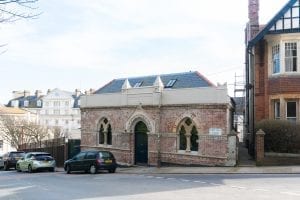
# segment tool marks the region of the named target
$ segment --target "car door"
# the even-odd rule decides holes
[[[87,152],[87,154],[84,160],[84,162],[85,170],[89,170],[91,165],[95,164],[96,160],[97,154],[96,152]]]
[[[80,170],[85,170],[84,167],[83,163],[84,164],[83,160],[84,162],[84,158],[86,154],[85,152],[81,152],[75,156],[70,163],[71,169],[75,171]]]
[[[31,161],[30,159],[32,156],[32,154],[30,153],[28,153],[21,162],[20,165],[21,170],[24,171],[28,170],[28,166]]]

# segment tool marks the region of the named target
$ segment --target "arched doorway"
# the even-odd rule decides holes
[[[135,126],[134,132],[135,134],[135,164],[147,164],[148,162],[148,138],[147,134],[148,130],[147,127],[144,122],[140,121]]]

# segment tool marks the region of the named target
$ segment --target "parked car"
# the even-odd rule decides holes
[[[64,169],[68,174],[72,172],[73,171],[83,171],[88,172],[92,174],[94,174],[98,172],[98,170],[108,170],[109,173],[113,173],[116,171],[117,165],[116,160],[114,156],[111,152],[107,151],[103,151],[92,150],[88,151],[83,151],[79,153],[71,159],[64,162]]]
[[[1,170],[4,166],[3,157],[3,155],[0,155],[0,168]]]
[[[16,165],[17,161],[23,157],[24,157],[25,153],[22,151],[10,151],[12,152],[8,152],[3,155],[3,158],[4,170],[9,170],[11,168],[16,168]]]
[[[17,162],[16,167],[17,171],[19,172],[23,171],[27,171],[30,173],[40,170],[47,170],[51,172],[53,172],[55,171],[56,163],[51,154],[44,152],[27,152],[24,157]]]

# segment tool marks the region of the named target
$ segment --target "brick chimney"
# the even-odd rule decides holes
[[[42,95],[42,91],[40,90],[36,90],[35,92],[35,96],[38,98]]]
[[[247,27],[248,31],[247,31],[248,36],[247,38],[248,41],[252,39],[259,31],[259,0],[248,0],[248,14],[249,22]]]
[[[75,96],[78,97],[82,94],[81,93],[80,89],[75,89]]]
[[[26,97],[30,96],[30,91],[28,90],[24,90],[24,97]]]

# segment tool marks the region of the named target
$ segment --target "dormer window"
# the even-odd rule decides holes
[[[29,103],[28,99],[27,101],[26,99],[24,102],[24,107],[28,107]]]
[[[42,105],[42,104],[41,100],[38,100],[37,103],[37,107],[41,107]]]
[[[173,79],[169,80],[170,81],[166,84],[165,88],[169,88],[173,87],[175,83],[177,80],[178,79]]]
[[[141,81],[139,82],[138,82],[134,85],[134,89],[135,88],[141,87],[141,86],[143,82]]]

